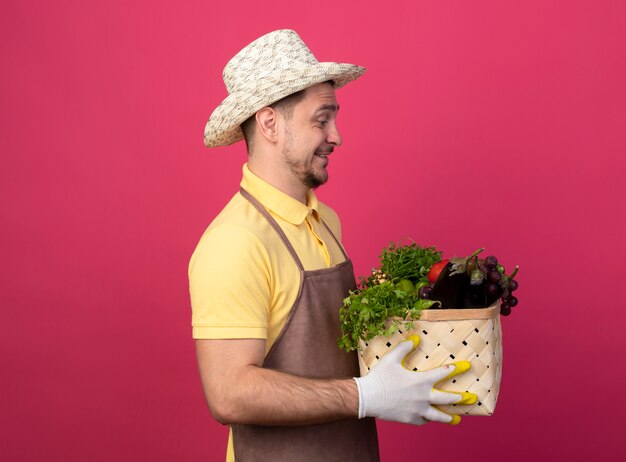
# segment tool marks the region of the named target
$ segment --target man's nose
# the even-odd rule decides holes
[[[342,139],[339,131],[337,125],[333,123],[329,128],[329,132],[326,141],[330,144],[332,144],[336,146],[340,146],[342,143]]]

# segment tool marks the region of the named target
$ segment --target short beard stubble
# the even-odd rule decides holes
[[[327,181],[327,178],[321,178],[316,175],[312,168],[305,168],[303,164],[292,157],[291,154],[293,150],[293,139],[290,128],[287,128],[285,134],[285,144],[283,150],[283,159],[285,163],[290,169],[293,174],[299,179],[302,184],[311,189],[316,189]]]

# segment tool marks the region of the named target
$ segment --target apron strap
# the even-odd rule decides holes
[[[240,192],[244,198],[248,200],[259,212],[263,216],[264,216],[278,234],[295,262],[300,270],[300,271],[304,271],[303,265],[293,247],[283,231],[267,210],[263,207],[261,203],[243,188],[240,188]]]
[[[344,259],[347,260],[349,259],[343,247],[339,241],[335,236],[334,234],[328,226],[320,216],[320,220],[334,240],[344,256]]]

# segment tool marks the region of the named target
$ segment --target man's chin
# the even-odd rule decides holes
[[[302,179],[303,184],[308,187],[312,189],[316,189],[328,181],[328,174],[322,175],[318,175],[308,172]]]

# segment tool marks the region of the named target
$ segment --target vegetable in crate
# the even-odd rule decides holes
[[[389,318],[418,319],[421,311],[439,303],[419,296],[420,290],[428,286],[428,273],[433,264],[441,261],[441,253],[433,247],[423,248],[414,243],[406,245],[398,245],[391,243],[387,248],[383,249],[379,257],[380,266],[373,269],[369,276],[361,279],[358,290],[352,291],[344,300],[344,304],[340,311],[340,321],[343,334],[337,344],[346,351],[356,350],[359,338],[367,340],[379,335],[389,335],[397,329],[397,322],[386,328],[385,323]]]
[[[442,252],[433,247],[422,247],[414,243],[403,245],[392,243],[381,251],[379,258],[380,264],[369,276],[361,278],[358,290],[351,291],[340,310],[340,321],[343,335],[338,342],[339,346],[347,351],[357,349],[359,339],[368,340],[378,335],[390,336],[403,320],[418,320],[422,310],[432,308],[481,308],[490,306],[501,298],[501,315],[509,315],[519,301],[511,294],[519,287],[514,278],[519,268],[518,266],[509,276],[493,255],[481,260],[477,257],[485,248],[480,248],[467,257],[442,260]],[[385,322],[391,318],[398,319],[386,327]],[[410,321],[406,328],[411,328]]]
[[[514,279],[519,269],[518,264],[511,274],[507,275],[503,266],[499,264],[497,258],[491,255],[482,260],[477,257],[485,248],[480,248],[466,258],[454,258],[450,260],[449,277],[459,277],[463,280],[464,286],[456,308],[478,308],[492,305],[501,297],[501,314],[506,316],[511,313],[511,308],[518,304],[518,299],[511,293],[518,289],[518,282]],[[436,299],[437,290],[434,286],[432,299]],[[447,284],[442,280],[438,280],[436,284]],[[443,307],[446,307],[444,302]]]

